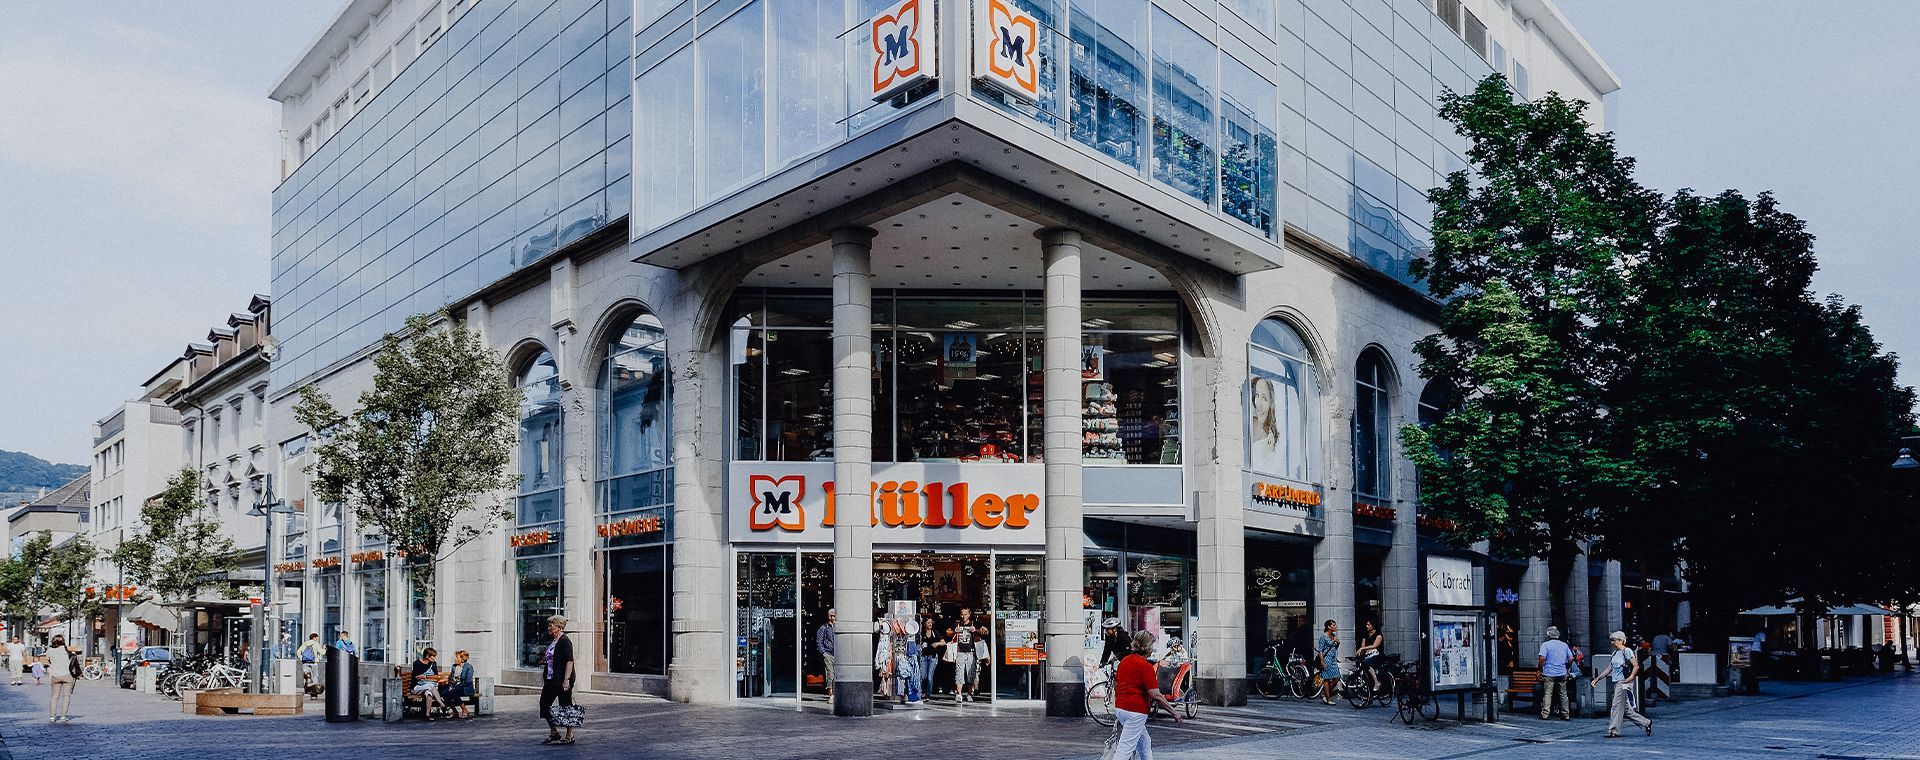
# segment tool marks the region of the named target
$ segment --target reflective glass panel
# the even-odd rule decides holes
[[[1072,0],[1070,17],[1071,53],[1070,59],[1071,133],[1078,140],[1137,170],[1143,166],[1146,123],[1146,45],[1148,3],[1144,0]]]
[[[1156,7],[1153,13],[1153,177],[1198,200],[1211,204],[1214,198],[1216,165],[1213,108],[1217,50],[1208,40]]]
[[[1224,56],[1220,123],[1222,141],[1221,164],[1221,211],[1246,223],[1270,237],[1276,233],[1278,144],[1274,124],[1277,107],[1277,91],[1274,85],[1231,57]]]
[[[697,41],[700,65],[700,134],[706,138],[701,145],[700,198],[711,199],[728,192],[746,180],[758,177],[765,170],[765,114],[764,7],[757,1],[705,33]]]

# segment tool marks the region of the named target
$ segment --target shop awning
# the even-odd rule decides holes
[[[138,624],[163,629],[170,631],[174,630],[178,622],[178,615],[176,611],[150,601],[142,601],[125,614],[127,619]]]
[[[1871,615],[1884,616],[1897,615],[1894,611],[1873,605],[1856,604],[1833,608],[1825,612],[1826,616]],[[1740,612],[1739,615],[1766,616],[1780,616],[1800,614],[1795,605],[1801,600],[1793,599],[1785,606],[1764,606]]]

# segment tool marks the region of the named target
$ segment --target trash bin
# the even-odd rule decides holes
[[[329,646],[325,674],[325,721],[330,722],[347,722],[359,720],[358,709],[359,699],[358,656]]]

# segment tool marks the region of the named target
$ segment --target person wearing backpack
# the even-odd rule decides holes
[[[51,676],[52,697],[50,701],[49,723],[70,722],[70,709],[72,692],[82,670],[76,650],[68,646],[64,637],[55,635],[45,655]]]

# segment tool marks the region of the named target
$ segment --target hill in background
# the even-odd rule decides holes
[[[42,489],[54,489],[88,472],[88,467],[83,465],[51,463],[26,453],[0,450],[0,493],[14,492],[32,494],[37,493]]]

